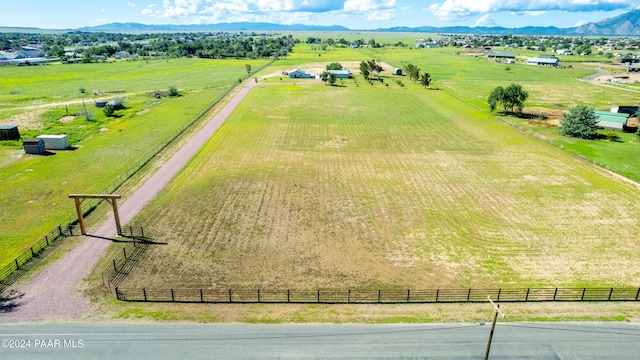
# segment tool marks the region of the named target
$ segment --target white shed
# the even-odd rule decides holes
[[[39,139],[43,139],[46,150],[61,150],[69,148],[69,144],[67,135],[63,134],[59,135],[42,135],[36,137]]]

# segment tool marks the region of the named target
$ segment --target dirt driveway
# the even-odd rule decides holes
[[[15,286],[7,290],[0,301],[0,322],[61,321],[77,320],[94,316],[90,301],[81,292],[83,285],[83,280],[87,277],[98,262],[102,258],[116,233],[113,215],[98,227],[89,231],[90,236],[85,236],[80,244],[64,256],[51,264],[43,271],[35,275],[31,281],[22,286]],[[120,220],[125,224],[165,187],[195,153],[200,149],[224,122],[242,100],[256,84],[252,81],[247,81],[239,92],[197,133],[160,168],[136,191],[119,205]]]

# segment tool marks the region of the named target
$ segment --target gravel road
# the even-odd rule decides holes
[[[89,236],[85,236],[80,244],[64,256],[52,263],[44,270],[34,276],[32,280],[23,285],[15,286],[8,290],[0,301],[0,323],[18,322],[79,320],[93,315],[90,301],[80,292],[83,287],[82,282],[89,274],[106,251],[116,233],[113,216],[110,216],[102,225],[89,231]],[[120,223],[125,224],[133,218],[159,191],[163,189],[188,161],[207,141],[224,122],[242,100],[256,84],[252,81],[246,83],[237,95],[197,133],[160,168],[134,193],[119,204]]]

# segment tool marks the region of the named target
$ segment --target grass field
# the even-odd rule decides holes
[[[75,212],[73,204],[66,196],[70,193],[85,193],[100,192],[137,161],[146,156],[149,150],[159,144],[199,113],[230,86],[246,75],[245,64],[250,62],[256,69],[268,61],[210,61],[195,59],[171,59],[170,61],[128,62],[64,66],[58,65],[31,67],[1,67],[0,71],[3,81],[0,87],[0,124],[11,124],[17,114],[32,117],[27,124],[18,124],[23,136],[57,133],[67,133],[76,151],[57,151],[53,156],[24,156],[20,154],[21,141],[2,142],[0,146],[0,191],[3,195],[0,201],[0,267],[12,261],[14,257]],[[121,112],[119,118],[107,118],[99,113],[100,109],[93,108],[92,90],[85,97],[96,117],[92,122],[78,117],[67,123],[59,120],[66,113],[66,106],[73,112],[80,104],[62,105],[69,101],[81,101],[80,86],[91,89],[134,91],[125,93],[127,109]],[[154,90],[166,90],[170,85],[177,86],[182,97],[157,99],[148,97],[147,93]]]
[[[256,89],[182,174],[135,220],[168,245],[152,247],[123,286],[156,287],[305,288],[405,288],[527,286],[630,286],[638,282],[638,243],[634,240],[640,232],[635,216],[640,205],[636,187],[615,179],[593,166],[513,128],[443,92],[412,87],[350,86],[345,87],[269,85]]]

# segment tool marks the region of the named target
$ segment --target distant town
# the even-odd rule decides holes
[[[190,57],[223,59],[228,58],[277,58],[287,55],[299,40],[290,35],[251,32],[155,33],[135,34],[87,32],[76,31],[56,34],[20,33],[0,33],[0,65],[35,65],[61,61],[66,64],[107,61],[111,59],[135,59],[139,57]],[[518,49],[532,50],[556,57],[571,56],[601,55],[607,59],[618,59],[631,66],[640,60],[640,37],[597,37],[498,35],[454,35],[440,34],[422,38],[416,38],[413,44],[401,42],[385,43],[370,39],[346,40],[342,38],[333,39],[329,32],[326,38],[308,37],[305,42],[312,44],[341,47],[413,47],[417,48],[452,47],[486,52],[489,57],[510,58],[509,52]]]

